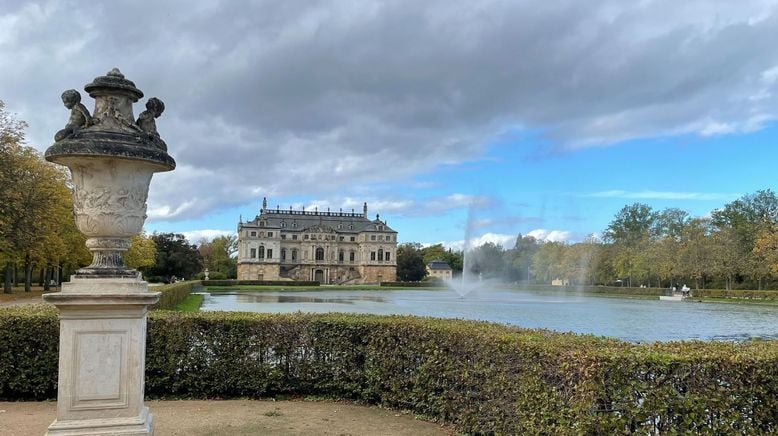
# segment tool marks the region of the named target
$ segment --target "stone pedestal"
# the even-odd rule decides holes
[[[43,295],[46,301],[57,306],[60,312],[60,339],[57,419],[49,426],[48,435],[153,435],[152,418],[144,404],[144,378],[147,307],[159,300],[159,293],[149,293],[147,283],[137,278],[84,278],[73,277],[71,283],[63,283],[63,292]]]

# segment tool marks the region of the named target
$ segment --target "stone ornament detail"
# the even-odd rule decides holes
[[[84,88],[95,100],[94,114],[90,115],[88,109],[80,103],[81,97],[79,92],[73,89],[63,92],[62,99],[65,107],[71,110],[71,116],[66,126],[55,135],[56,142],[72,138],[89,137],[81,134],[82,129],[85,133],[105,131],[119,132],[134,136],[138,144],[150,145],[166,152],[167,147],[157,131],[155,121],[164,111],[164,103],[154,96],[146,102],[146,110],[142,112],[136,122],[134,118],[132,104],[138,101],[144,94],[116,68],[114,68],[104,76],[98,77]]]
[[[46,159],[70,168],[73,181],[73,196],[75,219],[78,229],[89,238],[87,245],[93,255],[93,264],[79,270],[76,275],[82,277],[135,277],[137,272],[124,266],[123,254],[130,246],[130,237],[141,232],[146,217],[148,189],[153,173],[175,169],[175,162],[167,153],[167,146],[160,136],[155,121],[164,111],[165,104],[158,98],[149,98],[145,109],[135,120],[133,106],[144,94],[115,67],[104,76],[97,77],[83,88],[95,101],[94,110],[91,114],[81,102],[80,92],[70,89],[62,94],[63,104],[72,111],[67,125],[55,135],[55,142],[46,152]]]

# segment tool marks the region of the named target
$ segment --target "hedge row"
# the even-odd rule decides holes
[[[666,433],[759,434],[778,432],[778,342],[760,342],[739,344],[695,342],[635,345],[603,338],[520,329],[476,322],[393,316],[351,315],[272,315],[237,313],[182,313],[161,311],[150,313],[146,365],[146,392],[149,397],[180,398],[266,397],[281,394],[308,394],[334,396],[399,408],[455,424],[460,432],[483,434],[569,434]],[[0,400],[55,398],[58,332],[55,309],[40,307],[0,309]]]
[[[778,291],[764,290],[761,291],[757,290],[721,290],[718,289],[714,290],[693,290],[693,297],[722,298],[754,299],[772,300],[778,300]]]
[[[430,281],[418,282],[381,282],[380,287],[411,288],[441,288],[446,287],[446,284],[440,281],[434,281]]]
[[[578,292],[630,295],[653,296],[667,295],[670,291],[665,288],[644,288],[628,287],[606,286],[558,286],[535,284],[527,284],[510,287],[525,290]],[[731,290],[709,289],[695,289],[691,291],[694,297],[709,298],[761,299],[770,300],[778,300],[778,291],[772,290]]]
[[[167,285],[151,287],[150,292],[161,292],[159,302],[149,308],[152,310],[175,310],[176,306],[182,302],[193,292],[195,292],[202,288],[202,286],[199,281],[188,281],[184,282],[180,282]]]
[[[277,280],[279,281],[263,280],[203,280],[202,282],[203,286],[238,286],[242,285],[263,286],[318,286],[321,284],[316,281],[285,281]]]

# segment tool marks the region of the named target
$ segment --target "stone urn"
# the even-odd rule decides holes
[[[76,272],[77,278],[96,277],[135,277],[137,272],[124,266],[123,253],[129,248],[131,237],[141,232],[146,216],[146,203],[151,177],[156,172],[169,171],[175,168],[175,161],[167,154],[166,146],[157,133],[154,118],[160,115],[165,105],[156,98],[149,100],[148,109],[135,121],[132,105],[144,95],[133,82],[126,79],[118,69],[114,69],[105,76],[97,77],[84,88],[95,101],[94,113],[90,115],[80,102],[80,97],[75,90],[64,91],[63,98],[67,106],[72,106],[70,123],[54,138],[58,140],[45,153],[46,160],[69,167],[72,176],[75,219],[78,229],[88,237],[87,246],[93,256],[92,264]]]
[[[144,435],[153,434],[152,416],[144,405],[144,379],[147,308],[159,300],[159,293],[148,292],[148,285],[136,271],[126,266],[123,259],[132,237],[141,231],[146,217],[146,202],[152,175],[157,172],[174,170],[175,164],[157,130],[155,120],[164,111],[164,104],[157,97],[147,100],[146,109],[135,119],[133,106],[144,94],[116,68],[103,76],[97,77],[83,88],[95,101],[94,111],[90,112],[81,102],[80,92],[70,89],[62,94],[63,103],[71,114],[66,126],[55,135],[55,142],[45,153],[46,160],[69,167],[72,178],[73,199],[76,226],[88,238],[86,244],[93,257],[90,265],[80,269],[62,285],[62,292],[43,295],[46,301],[57,306],[60,312],[60,340],[57,417],[48,430],[48,435],[104,435],[113,434]]]

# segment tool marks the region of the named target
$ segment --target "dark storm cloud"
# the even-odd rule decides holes
[[[265,195],[329,195],[376,183],[407,178],[441,164],[474,159],[490,141],[509,130],[531,129],[546,132],[556,150],[617,144],[621,140],[679,134],[711,135],[752,131],[775,119],[778,109],[778,15],[774,2],[651,1],[635,2],[609,1],[512,2],[472,1],[311,2],[307,1],[21,2],[0,0],[0,98],[30,124],[29,141],[43,150],[68,117],[58,98],[62,90],[83,85],[116,65],[148,95],[163,98],[168,110],[157,123],[180,167],[176,172],[159,176],[150,196],[150,217],[175,219],[196,216],[215,208],[241,204]]]

